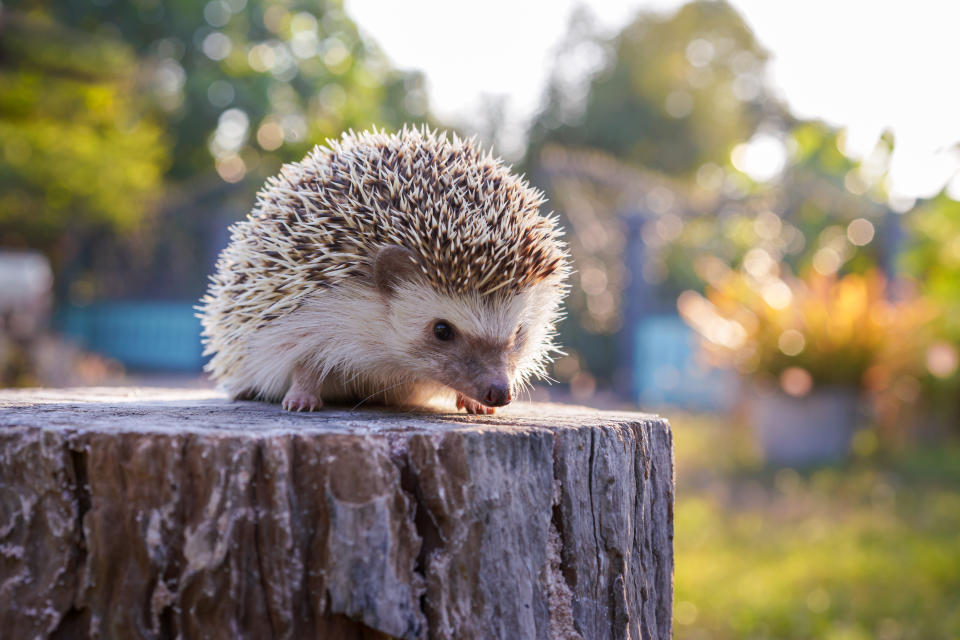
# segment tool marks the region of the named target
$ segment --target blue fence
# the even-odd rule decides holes
[[[204,363],[200,340],[201,325],[192,307],[196,303],[192,302],[106,302],[80,307],[68,307],[57,313],[56,324],[61,333],[88,349],[118,360],[126,366],[134,369],[176,371],[199,371]]]
[[[705,365],[697,357],[697,336],[677,315],[653,315],[640,318],[635,326],[634,355],[633,360],[635,395],[641,406],[671,406],[704,410],[725,410],[730,408],[735,400],[738,380],[734,374]]]

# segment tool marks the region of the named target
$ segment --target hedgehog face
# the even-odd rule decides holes
[[[442,384],[486,406],[503,406],[511,401],[519,385],[538,369],[546,355],[542,346],[549,344],[557,304],[550,302],[559,298],[554,284],[545,283],[531,287],[517,294],[501,296],[481,296],[477,294],[445,294],[422,282],[414,280],[396,284],[386,302],[387,321],[394,336],[400,340],[391,345],[403,351],[403,360],[413,376]]]

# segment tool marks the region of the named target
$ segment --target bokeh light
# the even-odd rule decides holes
[[[875,227],[870,221],[864,218],[857,218],[848,225],[846,234],[848,239],[853,245],[860,246],[864,246],[868,244],[873,240],[875,233]]]
[[[759,182],[765,182],[775,179],[783,170],[786,163],[786,149],[783,142],[774,135],[762,133],[757,135],[748,142],[736,146],[731,155],[733,166],[753,179]]]
[[[960,354],[954,345],[944,342],[937,342],[929,347],[926,354],[926,364],[929,371],[934,375],[941,378],[946,378],[954,374],[957,370],[960,363]]]
[[[800,367],[788,367],[781,372],[779,381],[781,387],[786,394],[796,397],[802,397],[808,395],[813,388],[813,379],[808,371]]]
[[[803,334],[799,331],[795,329],[789,329],[780,334],[778,341],[778,346],[783,353],[788,356],[795,356],[802,352],[805,346],[805,340]]]

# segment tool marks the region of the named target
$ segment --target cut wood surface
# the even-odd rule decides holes
[[[671,432],[664,419],[639,413],[601,411],[561,405],[517,403],[489,417],[447,413],[325,409],[317,413],[291,414],[270,403],[232,402],[208,390],[112,388],[98,389],[0,391],[0,638],[357,638],[552,639],[667,638],[671,637],[673,473]]]

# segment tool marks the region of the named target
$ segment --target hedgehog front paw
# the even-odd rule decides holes
[[[495,408],[485,406],[459,393],[458,392],[456,402],[457,409],[464,408],[468,414],[474,414],[483,415],[481,414],[491,415],[495,413]]]
[[[322,401],[315,395],[292,387],[285,395],[282,401],[282,406],[283,410],[300,412],[303,411],[316,411],[322,407]]]

